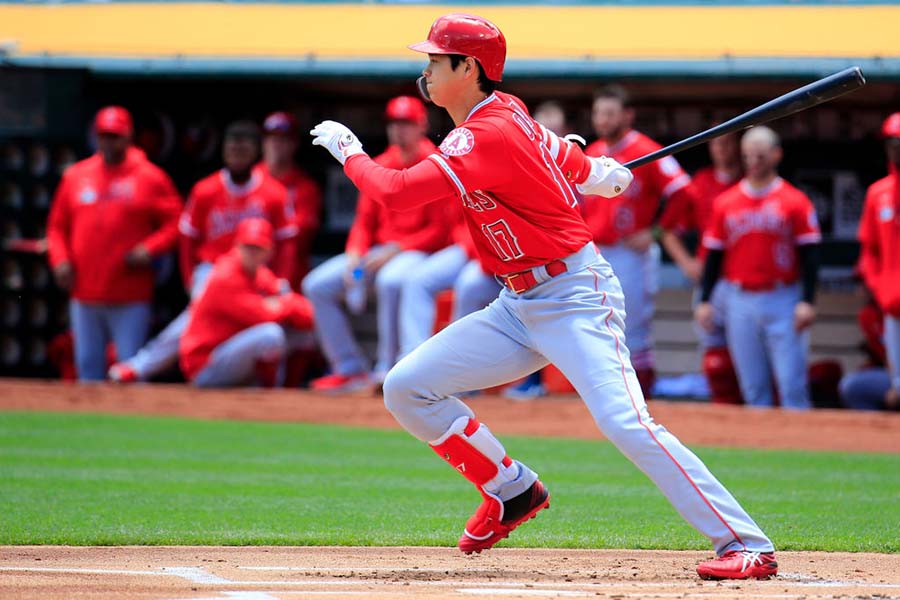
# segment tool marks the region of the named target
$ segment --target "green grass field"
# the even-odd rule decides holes
[[[331,426],[189,420],[185,419],[0,412],[0,544],[141,545],[179,544],[368,545],[454,545],[465,520],[481,499],[472,487],[424,446],[403,432]],[[783,550],[900,552],[900,456],[693,448]],[[503,439],[510,454],[523,459],[538,471],[553,493],[552,508],[518,530],[504,545],[534,547],[708,549],[708,542],[684,523],[654,486],[607,442],[511,437]]]

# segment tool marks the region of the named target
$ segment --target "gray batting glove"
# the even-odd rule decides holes
[[[633,180],[632,172],[612,158],[602,156],[600,157],[589,157],[591,164],[591,170],[586,180],[580,184],[576,184],[576,188],[582,195],[597,195],[609,198],[614,197],[624,192]]]
[[[350,156],[357,154],[364,153],[361,142],[351,130],[342,124],[331,120],[326,120],[315,126],[309,133],[314,137],[312,144],[324,147],[343,165]]]

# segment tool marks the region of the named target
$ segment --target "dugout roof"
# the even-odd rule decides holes
[[[450,11],[476,12],[498,23],[509,42],[508,77],[684,76],[689,77],[758,76],[812,76],[832,72],[850,65],[860,65],[869,78],[900,79],[900,5],[853,2],[769,4],[750,1],[728,5],[679,5],[652,1],[556,5],[488,3],[476,7],[445,4],[245,3],[122,2],[102,3],[0,3],[0,65],[85,68],[99,73],[208,75],[249,74],[301,76],[412,76],[422,68],[424,59],[404,47],[423,38],[435,17]]]

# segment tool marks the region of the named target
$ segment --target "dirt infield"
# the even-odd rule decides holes
[[[301,391],[275,390],[196,390],[180,385],[144,385],[118,386],[106,384],[82,385],[24,380],[0,380],[0,410],[33,410],[175,415],[200,418],[345,424],[381,428],[398,428],[397,423],[385,409],[380,397],[370,395],[330,396]],[[689,445],[900,453],[900,414],[833,410],[802,412],[711,405],[706,403],[650,401],[650,410],[655,419]],[[528,402],[515,402],[491,394],[467,400],[482,421],[497,433],[597,439],[602,438],[584,404],[575,396],[550,397]]]
[[[299,598],[520,598],[551,597],[753,599],[820,600],[840,598],[900,599],[900,555],[799,552],[779,552],[780,575],[771,581],[717,583],[698,580],[693,567],[710,553],[649,551],[525,549],[496,548],[479,556],[465,557],[452,548],[220,547],[108,547],[0,546],[0,599],[42,600],[89,598],[133,600],[285,600]],[[389,428],[397,427],[377,396],[321,396],[304,392],[244,390],[205,393],[176,385],[130,386],[80,385],[0,379],[0,410],[32,410],[174,415],[203,418],[330,423]],[[651,414],[688,444],[900,453],[900,415],[827,411],[796,413],[686,403],[650,402]],[[547,435],[597,439],[601,437],[580,400],[569,396],[519,403],[487,395],[470,401],[480,418],[501,434]]]

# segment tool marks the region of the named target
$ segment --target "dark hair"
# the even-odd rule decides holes
[[[611,99],[618,100],[621,104],[623,108],[631,107],[631,100],[630,96],[625,88],[616,84],[609,84],[595,91],[594,96],[594,101],[601,99]]]
[[[488,79],[482,66],[478,60],[473,58],[478,68],[479,72],[478,80],[479,88],[484,94],[491,94],[496,88],[498,82]],[[466,55],[458,54],[448,54],[453,71],[467,58]]]
[[[251,139],[257,146],[260,142],[261,136],[260,128],[254,121],[248,120],[239,120],[231,122],[227,126],[224,133],[224,139],[235,138],[246,138]]]

